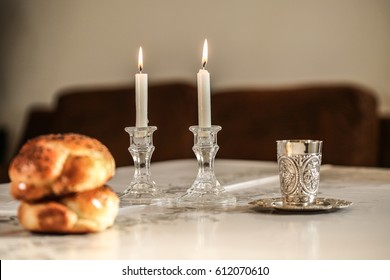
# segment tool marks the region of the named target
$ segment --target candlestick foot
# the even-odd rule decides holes
[[[225,191],[225,189],[218,184],[209,183],[201,182],[195,182],[190,189],[187,190],[187,193],[182,196],[178,199],[178,203],[181,204],[197,206],[202,205],[206,206],[209,205],[230,205],[236,203],[236,198],[229,193]]]
[[[119,195],[120,201],[121,206],[133,205],[148,204],[152,204],[159,203],[163,196],[162,191],[157,188],[154,182],[132,182],[129,186],[123,193]]]

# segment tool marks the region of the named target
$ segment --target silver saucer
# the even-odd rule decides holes
[[[312,211],[326,211],[334,209],[340,209],[348,207],[352,205],[352,202],[340,199],[326,198],[317,198],[315,203],[306,206],[292,205],[284,205],[281,197],[274,198],[265,198],[256,200],[249,203],[257,208],[264,209],[269,209],[269,208],[278,210],[289,211],[307,212]]]

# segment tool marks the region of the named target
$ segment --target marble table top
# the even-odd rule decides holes
[[[9,184],[0,184],[0,259],[390,259],[390,169],[323,166],[321,170],[320,197],[345,199],[354,203],[351,207],[334,211],[312,212],[290,212],[276,210],[272,208],[260,209],[248,203],[261,198],[276,197],[280,196],[277,166],[275,162],[246,161],[217,159],[215,165],[217,177],[227,190],[237,196],[237,205],[227,207],[178,207],[174,205],[143,205],[121,208],[114,226],[101,233],[81,235],[55,235],[33,234],[23,230],[14,216],[18,205],[9,195]],[[171,195],[184,193],[191,185],[197,173],[197,164],[194,159],[152,163],[152,175],[157,184]],[[108,183],[117,191],[122,191],[130,181],[133,175],[133,167],[117,168],[116,176]]]

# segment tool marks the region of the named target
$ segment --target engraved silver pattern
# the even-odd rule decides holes
[[[278,158],[280,182],[281,191],[285,198],[287,203],[298,204],[313,203],[318,191],[320,178],[321,154],[298,154],[296,155],[283,155]]]

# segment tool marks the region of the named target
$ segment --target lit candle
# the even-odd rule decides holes
[[[148,123],[147,113],[148,85],[148,74],[142,73],[143,67],[143,61],[142,46],[139,50],[138,64],[139,72],[135,76],[135,90],[136,94],[135,98],[136,102],[136,127],[147,127]]]
[[[208,48],[207,39],[205,39],[203,49],[202,63],[202,67],[197,74],[198,99],[198,117],[199,127],[211,127],[211,113],[210,92],[210,76],[209,72],[205,68],[207,63],[208,55]]]

